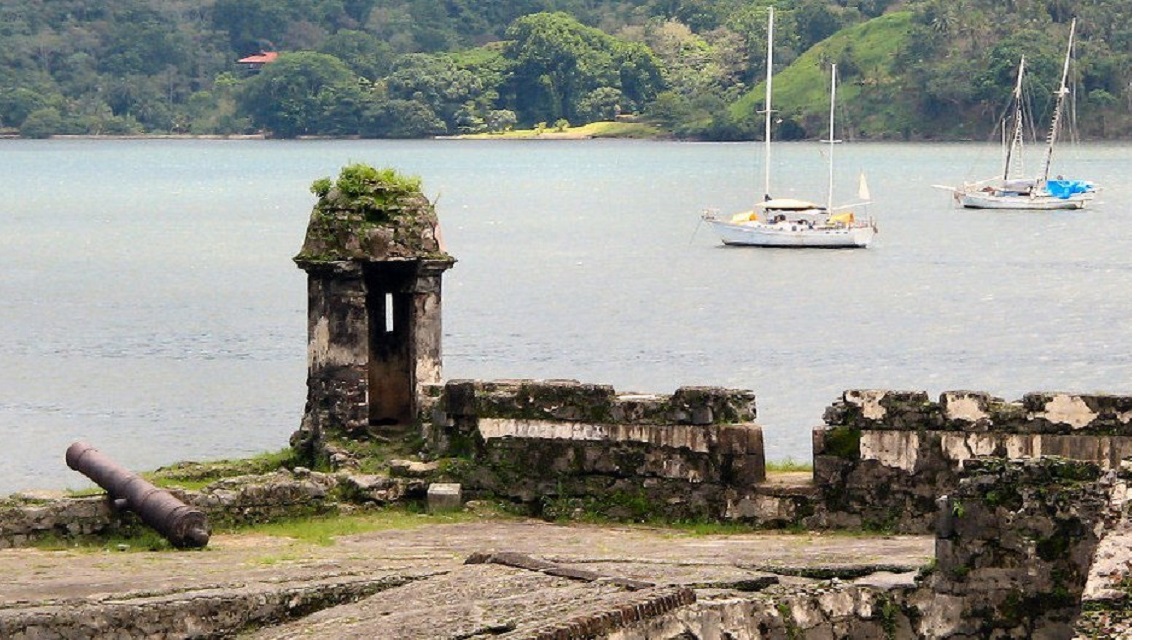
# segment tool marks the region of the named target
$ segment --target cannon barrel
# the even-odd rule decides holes
[[[85,475],[106,491],[116,505],[123,505],[135,513],[149,526],[166,537],[171,544],[178,548],[205,547],[211,533],[204,513],[185,504],[170,493],[151,484],[139,476],[124,468],[86,442],[78,441],[68,447],[65,457],[68,467]]]

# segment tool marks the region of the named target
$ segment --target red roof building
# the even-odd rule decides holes
[[[278,56],[278,52],[262,52],[258,54],[239,59],[237,63],[244,66],[248,71],[258,71],[263,65],[276,60]]]

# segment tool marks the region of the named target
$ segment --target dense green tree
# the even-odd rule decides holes
[[[242,56],[258,53],[262,50],[275,50],[274,39],[280,39],[290,21],[290,15],[284,3],[273,0],[217,0],[213,6],[211,21],[213,28],[227,32],[232,50]]]
[[[107,125],[116,118],[108,104],[97,95],[89,94],[81,98],[71,105],[66,116],[61,118],[61,129],[58,133],[103,135],[110,129],[119,129],[118,125],[110,127]]]
[[[742,80],[747,63],[743,39],[723,26],[711,33],[712,40],[694,32],[686,25],[677,20],[665,21],[654,20],[646,24],[641,36],[661,62],[668,89],[644,105],[645,115],[681,136],[690,137],[710,137],[716,128],[711,125],[714,119],[727,119],[727,105],[736,100],[748,87]],[[759,64],[763,67],[765,58],[762,52]],[[763,13],[760,19],[762,30],[765,25]],[[763,49],[765,38],[763,34],[760,42]],[[764,78],[763,68],[758,77]]]
[[[740,77],[746,62],[741,52],[743,45],[738,36],[724,29],[714,32],[712,43],[679,21],[649,21],[639,36],[659,61],[668,87],[682,94],[688,99],[706,94],[718,96],[743,89]],[[763,68],[764,57],[762,52],[760,62]],[[758,76],[763,79],[763,69]]]
[[[618,89],[607,87],[599,87],[580,99],[577,104],[577,114],[584,121],[599,121],[612,120],[622,113],[623,93]]]
[[[365,94],[360,91],[344,91],[330,88],[324,98],[324,109],[321,119],[316,128],[316,133],[320,135],[337,136],[352,136],[359,133],[365,105]]]
[[[413,19],[413,25],[411,34],[419,52],[444,51],[459,47],[461,41],[457,33],[453,28],[453,22],[450,18],[449,9],[446,3],[429,0],[412,0],[409,4],[409,11]]]
[[[822,0],[802,0],[790,17],[791,22],[798,37],[798,49],[803,51],[832,35],[848,24],[841,17],[834,6]]]
[[[412,123],[389,131],[440,131],[454,132],[489,128],[493,111],[518,113],[524,125],[565,119],[575,124],[621,111],[648,117],[680,135],[724,138],[746,134],[756,138],[755,95],[764,75],[765,17],[770,3],[778,9],[774,56],[779,73],[811,51],[841,65],[846,112],[867,121],[870,136],[985,137],[1004,106],[1018,56],[1025,54],[1038,113],[1045,119],[1072,18],[1078,19],[1073,86],[1081,122],[1091,137],[1128,137],[1132,124],[1132,2],[1123,0],[743,0],[390,0],[0,0],[0,126],[14,130],[34,111],[55,108],[58,118],[39,115],[33,130],[55,121],[59,133],[158,132],[250,133],[258,113],[240,104],[233,76],[238,58],[261,51],[331,53],[365,83],[355,89],[334,76],[332,86],[306,100],[294,97],[294,107],[309,110],[277,122],[282,130],[343,136],[362,127],[368,86],[384,87],[372,104],[422,105],[419,117],[393,119]],[[794,104],[786,123],[799,136],[824,107],[815,97]],[[803,73],[781,85],[791,95],[817,94],[789,84],[824,85]],[[881,42],[858,27],[873,17],[886,34]],[[882,26],[896,15],[913,17],[898,30]],[[403,53],[424,53],[436,62],[414,57],[395,65]],[[248,81],[265,75],[246,72]],[[395,74],[392,88],[382,81]]]
[[[643,44],[620,41],[616,41],[612,50],[613,64],[617,67],[619,76],[619,85],[603,85],[597,88],[619,91],[621,106],[628,111],[637,111],[654,98],[665,85],[662,69],[657,59],[649,48]]]
[[[565,13],[539,13],[520,18],[511,25],[506,34],[508,42],[505,54],[509,61],[509,77],[506,87],[513,106],[524,122],[554,121],[562,117],[579,125],[587,121],[580,116],[579,102],[583,97],[600,88],[618,89],[624,100],[639,104],[647,102],[661,89],[663,83],[658,64],[648,47],[616,39],[598,30],[583,25]]]
[[[97,57],[87,52],[77,51],[66,57],[63,67],[52,76],[54,83],[61,93],[76,96],[89,93],[99,93],[110,74],[103,74],[98,70]]]
[[[330,54],[340,59],[357,75],[370,81],[375,81],[387,73],[395,56],[387,44],[365,32],[343,29],[325,39],[319,49],[320,52]]]
[[[413,19],[405,7],[390,4],[386,6],[379,6],[374,8],[365,23],[364,30],[371,35],[378,38],[395,52],[400,53],[416,52],[417,48],[412,36],[413,24]]]
[[[144,129],[140,122],[130,116],[116,116],[94,123],[86,123],[89,125],[84,132],[88,134],[122,136],[130,136],[142,133]]]
[[[467,104],[473,104],[474,110],[478,102],[486,103],[486,88],[476,74],[459,66],[452,57],[442,54],[407,54],[397,59],[393,66],[393,70],[383,81],[384,90],[390,99],[413,100],[424,103],[435,113],[438,119],[451,125],[456,121],[456,114]]]
[[[231,73],[221,73],[215,80],[210,90],[197,92],[188,98],[185,110],[188,134],[207,134],[252,133],[254,129],[251,119],[237,112],[237,95],[240,91],[241,81]]]
[[[332,133],[333,126],[325,121],[336,113],[341,114],[342,122],[338,128],[343,129],[348,111],[362,99],[363,93],[354,73],[335,56],[313,52],[283,53],[277,60],[265,66],[260,73],[246,81],[239,92],[238,109],[240,114],[249,117],[256,126],[266,130],[275,137],[289,137]]]
[[[51,106],[48,98],[39,92],[23,87],[15,87],[8,89],[0,88],[0,126],[19,128],[31,113]]]
[[[695,31],[700,32],[710,31],[720,26],[724,21],[726,17],[738,10],[741,5],[746,4],[738,0],[656,0],[649,5],[655,15],[670,19],[674,19],[687,25]]]
[[[494,132],[501,132],[510,130],[515,126],[517,119],[515,112],[509,110],[497,109],[487,113],[485,117],[485,127],[487,131]]]
[[[384,98],[369,100],[362,120],[361,135],[368,138],[416,138],[444,134],[447,130],[444,121],[438,118],[435,112],[422,102],[411,100],[396,100]]]
[[[101,44],[95,53],[99,72],[114,75],[134,73],[149,75],[158,73],[169,67],[189,69],[192,44],[185,35],[153,11],[133,10],[128,12],[115,22],[108,25],[108,30],[101,39]]]
[[[33,111],[25,117],[19,128],[21,136],[27,138],[46,138],[61,130],[62,120],[61,114],[57,109],[50,107],[43,107]]]
[[[343,0],[344,14],[359,25],[363,25],[368,19],[372,11],[378,5],[378,0]]]

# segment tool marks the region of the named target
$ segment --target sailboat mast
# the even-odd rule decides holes
[[[1038,179],[1038,186],[1047,181],[1051,165],[1052,157],[1059,129],[1064,98],[1069,92],[1067,84],[1074,39],[1076,21],[1074,17],[1071,25],[1061,82],[1060,86],[1057,92],[1056,103],[1049,132],[1047,149],[1041,173]]]
[[[770,6],[768,22],[765,103],[765,168],[764,201],[771,200],[770,184],[771,162],[771,126],[772,114],[771,107],[773,64],[774,18],[774,7]]]
[[[1003,180],[1008,180],[1010,175],[1012,158],[1014,150],[1022,145],[1023,141],[1023,98],[1022,91],[1025,60],[1022,55],[1019,65],[1016,84],[1013,95],[1013,130],[1011,136],[1006,140],[1007,146],[1003,169]]]
[[[829,138],[828,181],[827,210],[832,212],[833,185],[834,169],[833,158],[834,148],[836,143],[834,122],[836,98],[836,63],[831,64],[831,82],[829,128]]]

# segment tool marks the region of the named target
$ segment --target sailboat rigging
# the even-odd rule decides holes
[[[1011,163],[1015,156],[1019,160],[1023,150],[1024,111],[1022,90],[1026,59],[1021,58],[1013,95],[1013,132],[1007,137],[1002,173],[999,178],[964,184],[959,187],[941,187],[952,191],[955,202],[966,208],[1038,210],[1083,209],[1098,190],[1094,182],[1083,180],[1049,179],[1066,99],[1069,92],[1069,77],[1076,24],[1075,18],[1071,24],[1061,80],[1057,92],[1041,169],[1035,177],[1011,177]]]
[[[724,244],[758,247],[866,248],[876,234],[876,224],[872,217],[860,216],[842,206],[836,209],[832,205],[832,184],[834,180],[831,147],[837,143],[834,118],[837,92],[837,65],[832,65],[830,82],[829,117],[829,186],[826,206],[792,198],[774,198],[770,187],[771,155],[773,136],[773,64],[774,8],[769,6],[768,49],[764,87],[764,200],[753,205],[752,210],[736,213],[723,220],[713,211],[705,211],[701,219],[710,225]],[[863,173],[860,180],[862,204],[868,204],[868,190]]]
[[[769,7],[765,102],[765,169],[764,200],[753,205],[751,210],[735,214],[724,220],[712,211],[706,211],[701,220],[708,223],[724,244],[765,247],[863,248],[868,246],[877,232],[875,221],[869,215],[860,216],[844,207],[834,208],[832,204],[834,175],[832,147],[838,142],[835,138],[834,114],[836,103],[836,64],[832,65],[830,98],[828,176],[829,183],[826,206],[822,206],[809,201],[787,198],[773,198],[770,183],[771,170],[772,72],[774,28],[774,8]],[[862,204],[868,204],[868,191],[862,174],[860,180]]]

